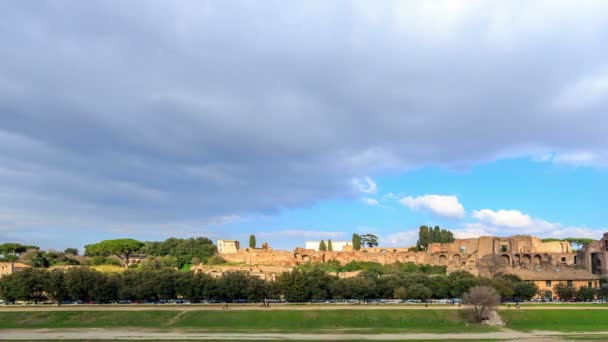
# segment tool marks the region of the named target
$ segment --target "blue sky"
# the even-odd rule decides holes
[[[0,241],[20,241],[53,248],[78,247],[103,239],[129,237],[147,240],[196,236],[245,239],[250,232],[279,249],[300,246],[306,239],[349,238],[353,231],[380,235],[382,244],[409,245],[415,241],[415,231],[420,224],[442,225],[463,237],[485,234],[598,237],[605,228],[602,195],[607,193],[608,145],[608,1],[381,1],[204,1],[104,0],[31,3],[17,0],[4,2],[0,19]]]
[[[373,178],[378,190],[374,193],[361,193],[361,197],[324,201],[302,208],[284,210],[273,216],[242,218],[227,225],[225,232],[246,242],[250,232],[280,248],[290,248],[303,245],[303,241],[313,239],[349,240],[352,233],[374,233],[381,237],[381,246],[408,246],[415,243],[417,230],[420,225],[436,225],[453,230],[459,236],[533,234],[543,237],[583,237],[598,238],[606,228],[602,210],[604,197],[608,190],[608,173],[604,170],[574,164],[560,164],[536,158],[513,158],[484,163],[465,169],[452,169],[430,166],[402,173]],[[421,197],[430,194],[437,194],[443,196],[455,196],[466,212],[461,216],[447,217],[424,206],[416,209],[408,207],[400,201],[406,197]],[[481,220],[475,217],[474,212],[487,208],[496,214],[501,210],[516,211],[515,215],[504,215],[504,221]],[[529,225],[521,217],[530,217]],[[373,198],[378,203],[366,201]],[[218,237],[225,233],[220,230]]]

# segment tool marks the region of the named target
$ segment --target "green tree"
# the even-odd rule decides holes
[[[363,245],[367,245],[367,247],[377,247],[378,245],[378,238],[376,235],[372,234],[365,234],[360,236],[360,241]]]
[[[61,270],[54,270],[46,273],[46,278],[45,291],[48,297],[59,305],[61,305],[62,301],[68,299],[68,293],[67,289],[65,285],[65,273]]]
[[[433,292],[429,288],[422,284],[414,284],[407,289],[408,297],[415,299],[425,300],[428,299],[432,296]]]
[[[535,296],[539,291],[537,285],[532,282],[522,281],[513,284],[513,297],[520,298],[524,300],[529,300]]]
[[[563,301],[567,301],[573,298],[576,293],[576,290],[572,287],[566,285],[562,283],[560,283],[555,286],[555,291],[558,297]]]
[[[408,293],[406,288],[404,287],[399,287],[394,289],[393,296],[394,299],[399,299],[403,300],[408,299]]]
[[[101,255],[105,256],[110,255],[114,255],[123,261],[125,267],[129,267],[129,259],[131,255],[140,251],[145,244],[140,241],[132,239],[115,239],[113,240],[105,240],[95,244],[85,246],[85,254],[90,256]]]
[[[322,251],[326,251],[327,249],[326,245],[324,241],[325,240],[321,240],[319,246],[319,250]]]
[[[438,225],[432,228],[424,225],[419,227],[419,238],[416,246],[418,250],[424,250],[428,247],[429,243],[439,242],[442,243],[453,242],[454,238],[453,233],[445,229],[441,229]]]
[[[256,247],[256,239],[255,235],[251,234],[253,235],[250,235],[249,240],[249,247],[255,249]]]
[[[596,294],[596,290],[591,287],[583,286],[578,289],[577,294],[576,293],[577,300],[586,302],[591,301],[595,298]]]
[[[64,250],[64,254],[78,255],[78,249],[76,248],[67,248]]]
[[[152,256],[171,256],[177,258],[178,264],[178,268],[182,268],[185,264],[194,263],[207,262],[209,258],[213,257],[216,252],[216,247],[210,239],[203,237],[196,238],[183,239],[171,238],[161,242],[147,242],[142,251],[149,257]]]
[[[25,245],[18,243],[2,243],[4,244],[0,244],[0,254],[2,254],[6,256],[9,255],[18,256],[26,251],[31,249],[35,250],[39,250],[38,246],[29,245]]]
[[[45,298],[46,272],[43,270],[35,268],[29,268],[22,271],[11,274],[2,278],[2,282],[6,281],[9,287],[13,287],[8,292],[7,298],[10,299],[37,303]]]
[[[78,301],[89,302],[94,300],[94,291],[100,283],[103,276],[102,274],[92,269],[81,267],[76,268],[71,268],[65,272],[64,279],[65,286],[67,293],[72,300]]]
[[[329,251],[333,251],[333,247],[331,239],[329,239],[327,245],[327,250]]]
[[[352,237],[352,240],[353,250],[360,250],[361,246],[361,238],[359,234],[354,233]]]

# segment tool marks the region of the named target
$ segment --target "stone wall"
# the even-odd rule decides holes
[[[446,266],[449,271],[458,270],[466,270],[477,274],[476,265],[478,260],[489,255],[497,255],[504,264],[509,267],[526,267],[530,265],[572,265],[583,262],[577,259],[577,253],[573,252],[568,242],[543,242],[535,237],[522,235],[522,236],[503,237],[483,236],[478,238],[458,239],[451,243],[431,243],[426,251],[409,251],[408,248],[394,247],[363,248],[357,251],[348,248],[344,251],[316,251],[312,249],[297,248],[292,251],[276,250],[267,247],[255,249],[239,249],[232,253],[222,253],[221,256],[228,262],[240,263],[248,265],[265,265],[287,267],[292,267],[310,262],[315,263],[323,263],[331,261],[338,261],[343,266],[352,261],[369,262],[377,262],[383,264],[391,264],[397,262]]]

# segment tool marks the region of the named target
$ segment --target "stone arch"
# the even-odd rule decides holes
[[[464,260],[462,263],[461,261],[461,266],[464,267],[466,267],[466,263]]]
[[[515,254],[513,258],[513,263],[515,267],[517,265],[520,264],[521,260],[521,258],[519,254]]]
[[[302,255],[302,261],[306,262],[310,261],[310,257],[307,255]]]
[[[294,253],[294,255],[293,255],[296,260],[298,260],[300,258],[300,254],[298,253]]]
[[[503,254],[500,256],[500,260],[502,264],[506,265],[510,265],[511,259],[510,261],[510,256],[507,254]]]
[[[440,255],[439,258],[439,263],[440,265],[444,265],[447,264],[447,257],[444,255]]]
[[[533,264],[540,265],[542,261],[542,259],[540,255],[536,254],[535,256],[534,254],[533,260]]]
[[[453,262],[457,265],[458,263],[459,265],[460,259],[460,255],[458,254],[454,254],[452,257]]]
[[[530,264],[531,262],[531,256],[528,254],[524,254],[522,257],[522,258],[521,262],[526,264]]]

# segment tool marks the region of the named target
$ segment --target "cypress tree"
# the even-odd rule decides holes
[[[325,242],[322,239],[319,246],[319,250],[322,251],[326,251],[327,249]]]
[[[329,251],[333,251],[333,248],[331,239],[329,239],[327,245],[327,250]]]
[[[361,242],[360,237],[358,234],[354,233],[352,237],[352,240],[353,250],[360,250],[361,246]]]
[[[253,235],[250,235],[249,240],[249,247],[252,248],[256,248],[256,240],[255,235],[251,234]]]

